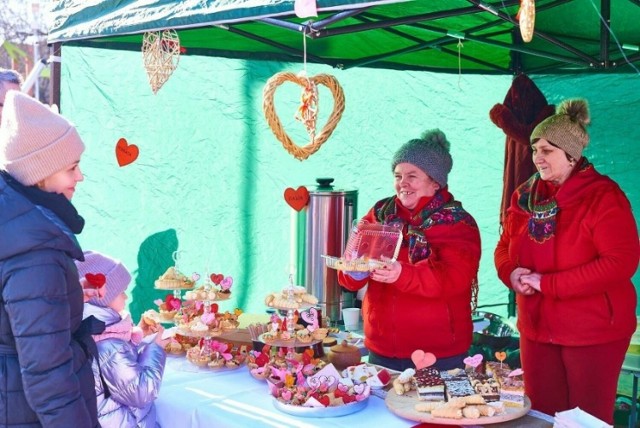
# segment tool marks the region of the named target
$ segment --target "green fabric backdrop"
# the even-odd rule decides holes
[[[180,269],[186,273],[219,273],[234,276],[233,298],[220,309],[231,310],[237,306],[249,312],[264,312],[263,296],[286,285],[292,268],[292,210],[282,199],[286,187],[313,186],[317,177],[334,177],[336,186],[359,189],[358,217],[377,200],[393,193],[390,159],[397,147],[427,129],[440,127],[451,141],[454,164],[449,189],[475,217],[481,229],[483,248],[480,276],[480,305],[501,305],[487,309],[506,316],[507,289],[498,282],[493,265],[493,250],[497,241],[505,135],[488,118],[490,107],[503,100],[512,80],[507,76],[456,75],[367,69],[335,70],[316,65],[308,67],[308,74],[329,73],[339,80],[345,92],[346,110],[333,135],[317,153],[301,163],[286,152],[271,132],[262,113],[262,90],[267,80],[278,71],[301,71],[302,65],[187,56],[156,96],[150,91],[140,53],[65,46],[62,57],[61,107],[63,114],[75,122],[88,147],[81,164],[86,177],[73,200],[88,224],[79,238],[84,249],[98,250],[122,259],[133,274],[130,308],[136,320],[140,312],[154,306],[153,300],[166,294],[153,290],[153,282],[172,263],[171,252],[181,250]],[[585,152],[599,170],[612,176],[627,193],[637,212],[640,206],[638,190],[640,79],[635,75],[606,75],[578,76],[540,76],[532,77],[552,104],[572,95],[588,97],[593,114],[592,145]],[[293,117],[299,104],[300,88],[286,83],[275,93],[278,113],[293,139],[301,145],[309,143],[305,131]],[[115,144],[121,137],[138,146],[141,152],[135,163],[119,168],[115,158]],[[333,107],[328,90],[320,89],[321,125]]]

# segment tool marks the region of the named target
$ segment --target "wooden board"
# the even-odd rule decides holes
[[[419,422],[446,425],[484,425],[504,422],[520,418],[526,415],[532,406],[529,399],[525,396],[525,406],[521,408],[513,407],[505,407],[506,412],[500,415],[496,415],[491,417],[485,416],[475,419],[469,419],[465,418],[459,419],[454,419],[433,417],[430,413],[416,411],[414,407],[419,402],[416,391],[411,391],[401,396],[390,390],[385,399],[385,402],[390,411],[400,417]]]

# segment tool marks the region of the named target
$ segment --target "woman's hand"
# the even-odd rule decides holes
[[[520,277],[520,281],[524,284],[525,284],[537,291],[540,292],[541,290],[540,284],[542,275],[540,273],[534,272],[532,273],[523,275]]]
[[[385,265],[381,268],[375,269],[371,271],[371,278],[376,281],[384,283],[392,283],[396,281],[399,277],[402,271],[402,266],[399,262],[395,261],[394,263]]]
[[[523,276],[529,275],[531,272],[528,268],[517,267],[510,275],[510,279],[512,288],[516,293],[524,295],[531,295],[537,291],[527,283],[522,281]]]

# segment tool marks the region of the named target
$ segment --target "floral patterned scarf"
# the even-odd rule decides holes
[[[452,224],[462,222],[476,228],[476,223],[472,216],[463,209],[461,203],[454,200],[451,194],[445,189],[441,189],[434,196],[423,208],[418,210],[408,219],[401,215],[395,196],[380,201],[373,207],[376,218],[380,223],[388,225],[399,224],[406,228],[409,249],[408,254],[410,263],[416,263],[429,257],[431,250],[424,232],[435,225]]]

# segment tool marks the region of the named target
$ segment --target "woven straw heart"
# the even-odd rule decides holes
[[[332,76],[325,74],[321,74],[311,77],[299,76],[290,72],[281,72],[273,76],[268,80],[263,92],[263,111],[270,127],[276,137],[283,145],[286,150],[296,158],[300,160],[304,160],[320,149],[322,145],[331,135],[341,118],[345,105],[344,95],[341,87],[336,79]],[[329,89],[333,97],[334,102],[333,110],[328,119],[326,124],[320,132],[312,137],[312,142],[302,147],[295,144],[283,128],[282,124],[275,111],[274,100],[274,95],[277,88],[284,82],[292,82],[304,88],[307,86],[309,80],[316,85],[323,85]]]
[[[148,32],[144,34],[142,48],[144,67],[147,73],[150,85],[154,94],[166,83],[173,72],[177,67],[180,55],[180,42],[177,33],[173,30],[165,30],[161,32]]]

